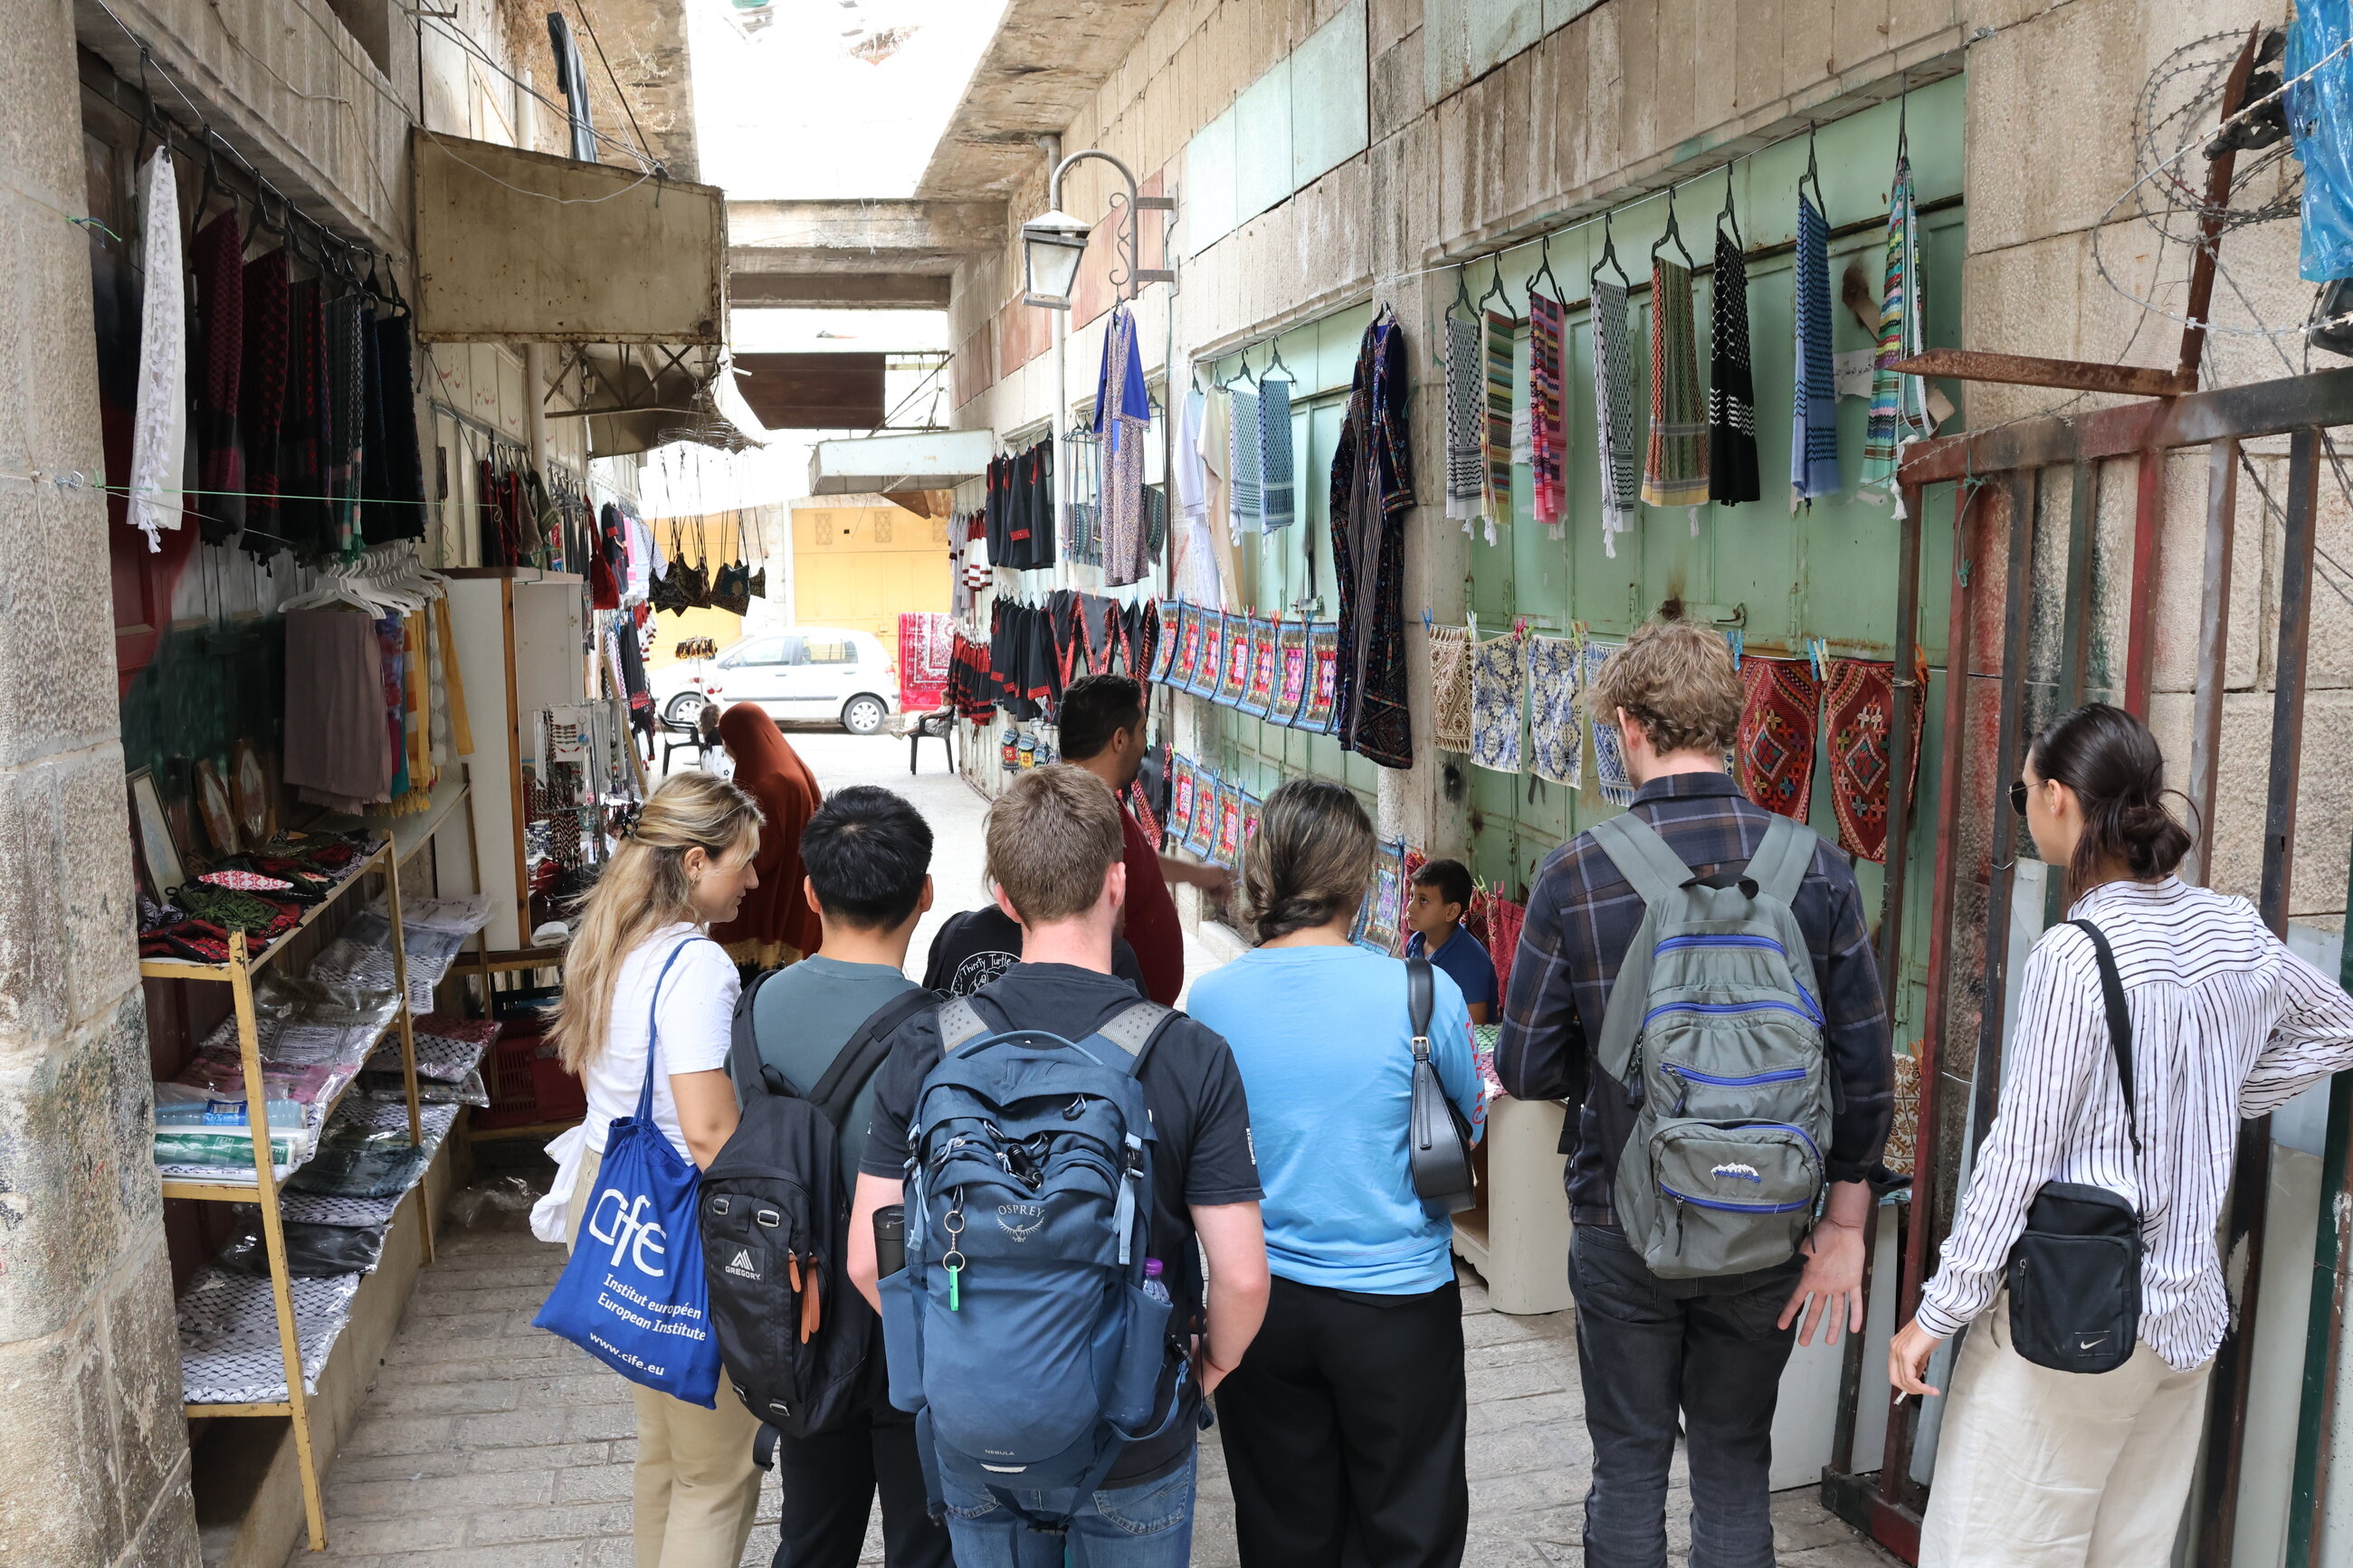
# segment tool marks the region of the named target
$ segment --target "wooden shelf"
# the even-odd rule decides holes
[[[162,1182],[163,1196],[194,1201],[259,1203],[259,1182],[225,1181],[166,1177]],[[324,1105],[320,1115],[318,1131],[322,1136],[327,1123],[364,1074],[364,1062],[402,1024],[402,1014],[398,1011],[374,1035],[362,1058],[362,1066]],[[272,1183],[281,1184],[302,1167],[290,1167],[286,1177],[276,1176],[273,1166]]]
[[[249,972],[265,968],[297,937],[363,881],[368,872],[382,867],[394,847],[389,841],[354,864],[350,873],[317,903],[305,911],[296,925],[246,959],[245,967]],[[173,959],[141,959],[140,971],[143,977],[231,982],[235,965],[228,962],[215,963]]]

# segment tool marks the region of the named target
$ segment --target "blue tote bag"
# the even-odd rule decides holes
[[[533,1323],[569,1341],[634,1382],[705,1408],[714,1408],[722,1358],[710,1327],[697,1206],[699,1172],[671,1143],[653,1118],[654,1076],[659,1058],[657,1017],[649,1016],[647,1075],[634,1116],[615,1118],[565,1271]],[[687,942],[683,941],[670,952],[654,984],[651,1015],[657,1013],[661,984]]]

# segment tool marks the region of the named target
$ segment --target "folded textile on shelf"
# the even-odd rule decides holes
[[[209,1264],[199,1270],[176,1302],[183,1374],[183,1401],[189,1405],[281,1403],[289,1397],[271,1279]],[[290,1288],[305,1391],[315,1394],[318,1376],[348,1320],[363,1274],[292,1279]]]

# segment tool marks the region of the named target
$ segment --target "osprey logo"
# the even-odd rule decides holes
[[[732,1276],[751,1279],[757,1279],[762,1277],[757,1263],[747,1248],[739,1246],[734,1250],[733,1256],[724,1266],[724,1272]]]
[[[1045,1215],[1041,1205],[1020,1204],[1000,1205],[997,1211],[997,1223],[1016,1242],[1025,1241],[1043,1226]]]
[[[1754,1166],[1742,1163],[1727,1163],[1714,1166],[1709,1173],[1714,1178],[1722,1179],[1727,1177],[1745,1180],[1761,1184],[1761,1175]]]

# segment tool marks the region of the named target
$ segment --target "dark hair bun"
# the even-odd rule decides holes
[[[2088,703],[2059,717],[2036,738],[2028,755],[2039,777],[2062,783],[2075,793],[2086,823],[2067,870],[2067,894],[2072,900],[2098,880],[2105,865],[2121,864],[2134,879],[2150,880],[2173,873],[2194,841],[2191,834],[2163,804],[2164,759],[2154,737],[2139,719],[2108,703]]]

